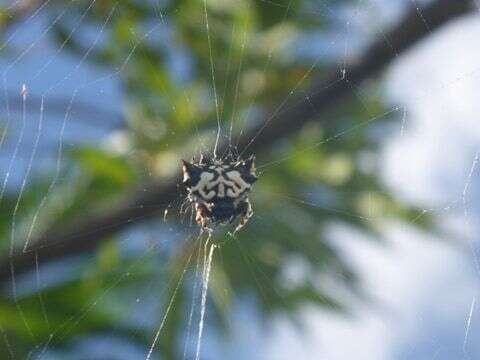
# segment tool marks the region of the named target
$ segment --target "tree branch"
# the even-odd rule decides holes
[[[248,151],[257,153],[264,151],[279,139],[287,137],[302,128],[304,124],[310,121],[324,121],[323,115],[352,93],[349,82],[359,83],[375,75],[393,60],[434,30],[451,20],[470,11],[473,6],[471,0],[437,0],[422,10],[422,15],[429,25],[427,29],[423,19],[413,10],[407,14],[397,27],[368,47],[363,56],[356,64],[351,64],[346,74],[348,81],[341,81],[338,72],[333,72],[323,80],[318,81],[304,98],[291,107],[276,115],[266,126],[255,129],[247,133],[240,139],[239,148],[242,149],[248,146]],[[33,242],[28,252],[16,252],[12,258],[4,258],[0,263],[0,283],[8,281],[11,276],[9,264],[13,264],[16,275],[35,268],[35,252],[42,262],[61,258],[68,255],[78,254],[94,250],[102,240],[138,221],[155,216],[163,205],[169,204],[178,197],[177,180],[173,179],[167,182],[144,185],[132,196],[106,213],[91,215],[62,229],[52,229]]]

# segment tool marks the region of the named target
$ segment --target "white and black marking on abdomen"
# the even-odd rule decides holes
[[[184,180],[184,184],[186,185],[190,201],[201,211],[197,211],[197,221],[202,227],[206,227],[206,223],[219,223],[232,222],[236,217],[241,216],[241,225],[245,224],[248,219],[251,215],[251,207],[248,198],[248,194],[253,184],[258,179],[255,173],[254,158],[252,157],[244,161],[239,161],[227,163],[223,163],[219,161],[211,162],[188,163],[185,160],[183,164]]]

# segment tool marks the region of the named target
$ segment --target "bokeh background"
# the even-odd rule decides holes
[[[1,2],[0,220],[0,359],[145,359],[161,326],[151,359],[194,359],[198,332],[203,246],[180,184],[180,159],[211,153],[220,121],[222,151],[230,147],[246,155],[256,154],[259,177],[251,196],[255,215],[235,239],[219,228],[212,239],[219,245],[211,267],[201,359],[474,359],[480,357],[480,323],[477,306],[479,271],[478,261],[480,124],[479,120],[480,8],[473,0],[322,0],[92,1],[19,0]]]

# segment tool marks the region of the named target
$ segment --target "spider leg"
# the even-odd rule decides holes
[[[240,218],[239,224],[238,224],[233,233],[234,234],[237,232],[246,225],[251,217],[252,217],[253,213],[252,207],[250,202],[247,197],[240,205],[239,205],[237,213]]]
[[[204,229],[208,229],[208,221],[211,214],[207,207],[203,204],[197,203],[195,205],[196,215],[195,219],[198,224]]]

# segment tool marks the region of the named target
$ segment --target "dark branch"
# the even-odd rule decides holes
[[[340,81],[340,74],[334,72],[323,80],[317,82],[311,89],[308,97],[301,99],[294,105],[275,116],[256,138],[259,129],[254,129],[240,139],[239,148],[249,147],[249,151],[257,153],[264,151],[280,138],[288,137],[309,121],[325,121],[323,115],[335,107],[352,92],[349,83],[360,83],[378,73],[394,59],[426,36],[431,31],[435,30],[449,21],[472,10],[472,3],[468,0],[438,0],[421,11],[429,26],[429,30],[416,11],[409,12],[398,26],[373,44],[365,51],[365,55],[355,64],[351,64],[347,71],[345,81]],[[133,196],[104,214],[91,215],[60,230],[52,229],[33,242],[28,252],[18,252],[11,259],[5,258],[0,264],[0,283],[10,280],[10,262],[14,265],[16,274],[27,272],[35,267],[35,251],[41,261],[55,260],[68,255],[84,253],[95,249],[101,241],[141,219],[153,217],[168,204],[178,197],[176,179],[166,182],[149,184],[141,187]],[[250,143],[253,137],[254,142]]]

